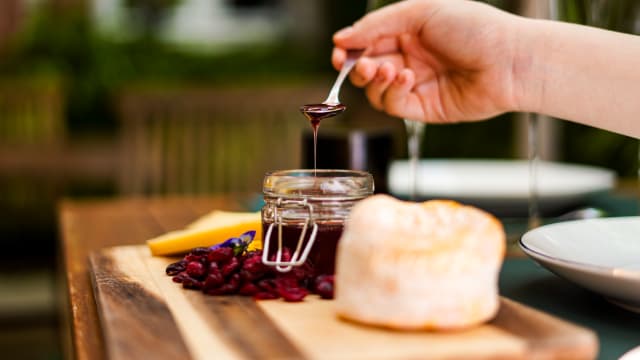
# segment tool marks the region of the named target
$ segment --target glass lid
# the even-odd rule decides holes
[[[364,197],[372,194],[374,190],[374,184],[372,175],[367,172],[354,170],[302,169],[286,170],[270,172],[265,175],[263,186],[263,193],[267,196],[290,198],[307,197],[312,199],[316,198],[321,199],[334,198],[355,199]]]

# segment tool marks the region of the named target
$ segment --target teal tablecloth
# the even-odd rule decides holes
[[[600,348],[599,359],[617,359],[627,351],[636,346],[640,346],[640,315],[624,310],[609,303],[605,299],[555,275],[527,258],[506,260],[500,275],[500,292],[504,296],[561,318],[594,330],[597,334]]]

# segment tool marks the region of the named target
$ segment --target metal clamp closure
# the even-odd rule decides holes
[[[318,228],[317,224],[313,218],[313,206],[308,202],[306,198],[302,200],[284,200],[278,197],[274,210],[274,222],[270,224],[264,238],[262,261],[265,265],[274,266],[279,272],[287,272],[291,270],[293,266],[298,266],[304,264],[314,244]],[[282,233],[283,219],[280,209],[289,208],[295,208],[302,207],[308,209],[308,216],[304,223],[296,248],[289,261],[283,261],[282,257],[283,249]],[[278,225],[278,244],[275,258],[275,262],[270,260],[269,250],[271,237],[274,225]],[[312,231],[306,246],[302,249],[303,241],[310,224],[312,227]]]

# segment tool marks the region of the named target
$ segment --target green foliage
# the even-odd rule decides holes
[[[563,124],[562,133],[561,151],[564,161],[587,164],[609,168],[615,170],[620,177],[636,177],[638,168],[639,141],[636,139],[578,124],[567,122]]]
[[[0,62],[0,76],[23,77],[32,77],[36,74],[53,74],[64,79],[66,91],[66,115],[71,132],[100,131],[115,131],[115,120],[112,99],[118,89],[126,84],[143,82],[160,84],[187,82],[191,84],[213,84],[225,82],[262,82],[295,80],[303,76],[313,76],[323,72],[332,71],[329,61],[329,48],[322,49],[322,53],[307,49],[303,51],[284,38],[276,43],[230,48],[215,54],[190,52],[162,43],[150,32],[129,41],[115,41],[104,37],[93,28],[87,15],[79,12],[52,13],[50,8],[43,8],[27,31],[16,42],[14,47]]]
[[[513,136],[515,128],[515,124],[512,119],[512,114],[506,114],[484,122],[461,123],[450,125],[430,125],[426,127],[423,153],[426,158],[511,158],[515,156],[515,150],[513,146]]]
[[[130,14],[135,17],[133,24],[138,26],[136,30],[144,37],[148,38],[152,37],[156,33],[160,26],[169,15],[172,9],[182,1],[180,0],[125,0],[124,3],[129,9]]]
[[[635,24],[640,14],[640,2],[636,0],[610,0],[606,1],[600,0],[557,0],[557,11],[559,19],[566,21],[594,26],[616,31],[627,32],[631,33],[635,32]]]

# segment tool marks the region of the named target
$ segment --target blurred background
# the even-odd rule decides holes
[[[0,235],[4,250],[0,255],[0,352],[5,358],[62,359],[59,311],[58,293],[65,290],[55,269],[59,261],[55,206],[62,198],[73,198],[259,192],[264,171],[309,165],[309,126],[297,110],[301,104],[323,101],[336,75],[330,64],[331,34],[365,14],[367,0],[0,0],[0,215]],[[427,158],[527,158],[526,121],[519,114],[508,114],[483,123],[427,127],[420,155]],[[545,159],[596,165],[612,169],[622,178],[637,177],[638,140],[570,123],[552,121],[542,126],[544,143],[540,151]],[[355,131],[364,133],[372,141],[369,146],[376,161],[367,165],[376,177],[378,188],[384,191],[385,164],[391,159],[407,157],[404,123],[371,110],[361,92],[346,84],[340,98],[350,109],[338,119],[324,121],[320,133],[339,143]],[[591,1],[574,0],[550,1],[555,10],[539,13],[530,4],[546,1],[494,0],[489,2],[506,10],[531,16],[552,17],[629,32],[638,32],[640,3],[632,0]],[[348,149],[323,153],[320,147],[319,167],[350,167]]]

